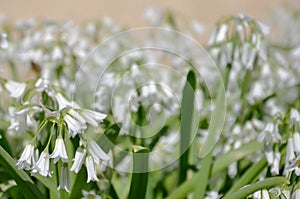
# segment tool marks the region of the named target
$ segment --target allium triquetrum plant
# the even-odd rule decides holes
[[[34,19],[12,21],[6,18],[0,18],[0,89],[1,95],[0,116],[0,198],[107,198],[154,199],[158,198],[179,199],[183,198],[206,199],[233,199],[244,198],[267,199],[271,198],[286,199],[300,199],[300,103],[299,99],[300,83],[299,57],[300,53],[300,37],[294,25],[300,25],[300,16],[291,10],[280,10],[275,17],[276,39],[271,39],[273,27],[242,13],[217,21],[206,46],[202,47],[196,41],[204,30],[202,25],[195,21],[179,16],[171,11],[157,8],[148,8],[144,17],[151,27],[128,30],[119,26],[109,17],[80,24]]]

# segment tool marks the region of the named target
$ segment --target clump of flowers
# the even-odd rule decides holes
[[[77,25],[71,22],[60,23],[48,20],[41,21],[34,19],[12,22],[0,19],[0,90],[1,94],[0,111],[0,173],[9,173],[0,177],[0,197],[9,198],[14,197],[17,190],[25,191],[26,198],[34,197],[41,198],[185,198],[191,196],[202,199],[263,198],[300,198],[300,100],[299,58],[299,35],[292,31],[287,35],[292,41],[278,37],[276,42],[269,40],[273,27],[244,14],[238,14],[217,22],[206,47],[200,50],[190,38],[201,35],[205,28],[199,23],[167,10],[153,7],[146,10],[144,18],[154,29],[137,30],[141,35],[116,25],[109,17]],[[288,21],[298,24],[300,20],[299,15],[280,12],[285,17],[278,21],[279,28],[290,29]],[[212,149],[200,158],[199,154],[207,145]],[[222,135],[216,135],[219,129]],[[139,36],[145,36],[141,41]]]

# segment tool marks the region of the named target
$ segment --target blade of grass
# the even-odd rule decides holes
[[[52,191],[53,197],[58,198],[59,198],[59,194],[58,193],[56,184],[53,181],[51,176],[51,178],[49,177],[44,177],[40,175],[36,174],[38,175],[35,175],[33,176],[48,188],[51,193]]]
[[[181,115],[180,136],[180,155],[179,163],[178,180],[178,184],[180,184],[186,180],[187,172],[189,166],[188,161],[189,153],[189,149],[192,131],[193,129],[192,125],[193,125],[194,100],[194,96],[196,84],[196,76],[194,72],[190,71],[187,76],[187,80],[183,90],[183,95],[181,105]]]
[[[223,197],[223,199],[241,199],[245,198],[251,194],[259,190],[273,188],[271,187],[277,186],[281,186],[285,184],[289,184],[289,181],[284,177],[273,177],[266,179],[251,185],[244,187],[237,191],[233,193],[226,195],[228,196]]]
[[[199,171],[199,175],[197,175],[195,190],[193,196],[194,199],[201,199],[205,197],[206,189],[211,171],[211,166],[213,157],[211,151],[206,157],[201,160],[201,167]]]
[[[225,169],[232,163],[235,162],[248,155],[256,152],[263,149],[263,143],[262,143],[254,141],[249,143],[248,143],[237,149],[231,151],[225,154],[217,159],[216,160],[213,166],[211,176],[212,174],[212,176]]]
[[[258,178],[259,174],[263,171],[267,164],[265,157],[258,162],[250,167],[244,174],[241,178],[237,180],[231,188],[226,194],[225,196],[226,196],[236,191],[242,187],[250,183],[256,179]]]
[[[142,199],[146,198],[146,195],[148,183],[148,175],[149,173],[147,172],[148,168],[148,150],[144,148],[140,150],[138,150],[134,149],[133,153],[133,171],[132,176],[130,189],[128,197],[128,199],[139,198],[137,199]]]

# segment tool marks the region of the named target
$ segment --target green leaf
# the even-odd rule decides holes
[[[211,176],[212,174],[212,176],[225,169],[232,163],[233,163],[239,160],[248,155],[258,151],[262,150],[264,145],[263,144],[263,143],[258,142],[254,141],[244,145],[237,149],[235,149],[229,152],[218,158],[215,162],[213,166]]]
[[[226,196],[222,198],[225,199],[241,199],[245,198],[251,194],[259,190],[273,188],[271,187],[277,186],[281,186],[285,184],[289,184],[289,182],[286,178],[282,177],[272,177],[267,179],[266,179],[251,185],[246,186],[235,192]]]
[[[147,189],[148,183],[148,177],[149,173],[147,172],[148,170],[148,150],[144,148],[142,149],[134,149],[133,153],[133,171],[132,176],[130,189],[128,197],[128,199],[133,199],[137,198],[140,199],[144,199],[146,196]]]
[[[212,113],[211,120],[209,124],[208,133],[208,135],[204,143],[201,147],[200,152],[200,157],[205,157],[214,147],[217,142],[220,135],[223,129],[224,123],[225,122],[226,110],[225,89],[223,83],[224,82],[221,82],[218,89],[218,92],[215,104],[215,108],[213,112]]]
[[[0,129],[0,135],[1,137],[0,142],[0,146],[2,146],[5,151],[9,154],[12,155],[11,150],[11,148],[7,139],[6,140],[6,135],[5,131],[4,131]]]
[[[97,142],[105,152],[107,152],[115,147],[116,140],[119,134],[120,130],[120,129],[122,125],[121,123],[116,123],[112,125],[111,125],[98,140]]]
[[[87,189],[89,185],[86,180],[87,179],[87,175],[86,170],[82,168],[78,173],[76,176],[76,179],[74,184],[72,188],[72,191],[70,195],[70,199],[77,199],[81,198],[82,192],[83,189]]]
[[[240,188],[252,182],[258,178],[259,174],[263,171],[267,164],[266,158],[263,158],[258,162],[250,167],[243,175],[240,179],[237,180],[231,188],[226,194],[225,196],[232,193],[232,192],[236,191]]]
[[[31,199],[33,198],[42,199],[44,198],[40,191],[37,188],[31,178],[27,175],[25,171],[21,170],[18,170],[15,164],[15,160],[0,146],[0,163],[2,166],[10,175],[16,182],[18,185],[18,189],[22,192],[26,199]]]
[[[211,171],[212,156],[213,158],[212,152],[210,152],[206,157],[201,160],[201,167],[199,171],[199,174],[197,174],[196,184],[195,189],[195,191],[193,195],[193,198],[196,199],[204,198],[206,191],[206,189],[210,175]]]
[[[55,182],[54,184],[52,177],[44,177],[40,175],[36,174],[38,175],[34,175],[34,177],[38,180],[45,186],[49,189],[50,193],[51,191],[53,195],[53,197],[58,198],[59,198],[59,193],[58,195],[57,186]]]
[[[225,101],[225,90],[223,82],[220,82],[219,88],[216,100],[215,110],[213,111],[210,123],[208,130],[208,134],[207,138],[201,148],[200,153],[200,157],[204,157],[201,161],[201,166],[200,171],[198,171],[196,182],[195,192],[194,193],[193,198],[197,199],[201,199],[205,197],[206,190],[208,183],[208,181],[211,175],[212,165],[212,151],[222,131],[224,122],[225,120],[226,106]],[[223,162],[220,163],[223,164]]]
[[[187,76],[187,80],[183,90],[183,95],[181,103],[181,115],[180,136],[180,157],[179,161],[178,180],[178,184],[180,184],[186,180],[187,172],[187,171],[189,167],[188,159],[189,155],[189,149],[192,135],[193,127],[193,121],[194,103],[194,99],[196,83],[196,74],[192,71],[190,71]]]

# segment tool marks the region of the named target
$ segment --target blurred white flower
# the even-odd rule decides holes
[[[19,98],[23,95],[26,88],[26,84],[25,83],[21,83],[10,80],[8,80],[5,85],[5,87],[10,94],[11,97],[14,98]]]
[[[102,197],[96,194],[94,190],[88,191],[82,190],[82,195],[84,196],[80,199],[101,199]]]
[[[269,122],[266,126],[264,130],[259,134],[258,139],[259,142],[265,142],[266,144],[275,143],[279,143],[277,142],[281,141],[281,135],[280,135],[278,130],[278,126],[271,122]]]

